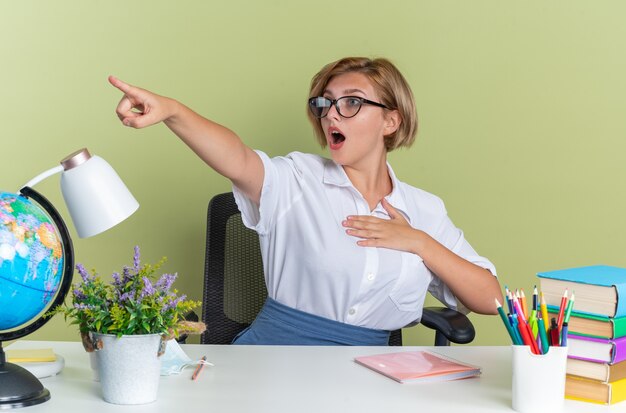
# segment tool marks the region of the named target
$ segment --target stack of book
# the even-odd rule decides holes
[[[553,313],[558,313],[563,291],[566,289],[575,294],[574,308],[569,320],[567,338],[568,354],[565,396],[568,398],[606,404],[611,404],[626,400],[626,297],[626,269],[600,265],[538,273],[540,283],[549,311]]]

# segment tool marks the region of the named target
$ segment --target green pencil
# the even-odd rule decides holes
[[[497,299],[495,299],[497,310],[512,340],[513,344],[518,345],[522,344],[523,343],[519,343],[514,333],[506,315],[505,314],[500,303],[499,303]]]

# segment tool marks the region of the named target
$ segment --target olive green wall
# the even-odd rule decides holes
[[[619,1],[398,1],[240,1],[24,1],[0,2],[0,117],[0,188],[13,192],[31,178],[82,146],[110,161],[140,201],[141,209],[125,223],[94,239],[74,239],[77,261],[106,275],[132,260],[132,246],[140,245],[147,260],[154,261],[166,254],[170,261],[164,269],[180,273],[179,289],[200,299],[204,255],[206,202],[215,194],[229,190],[229,183],[211,170],[162,125],[139,131],[121,127],[113,111],[121,95],[106,83],[109,74],[181,100],[199,112],[232,128],[251,146],[277,156],[294,150],[319,152],[304,114],[309,80],[323,64],[347,55],[386,56],[396,63],[413,86],[421,123],[415,147],[389,155],[399,178],[443,197],[452,218],[476,249],[496,263],[502,284],[531,291],[537,271],[597,263],[626,265],[626,196],[623,161],[626,150],[626,24],[626,3]],[[475,344],[507,344],[507,336],[497,317],[471,316],[479,332]],[[75,339],[75,333],[60,316],[32,335],[32,339]],[[61,207],[58,175],[36,187]],[[428,344],[433,338],[420,327],[408,332],[407,344]]]

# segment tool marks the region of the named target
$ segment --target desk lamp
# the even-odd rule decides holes
[[[44,196],[33,190],[32,186],[57,173],[61,173],[61,188],[64,199],[79,237],[84,238],[96,235],[116,225],[134,213],[139,205],[112,167],[100,157],[91,155],[85,148],[71,154],[61,161],[60,165],[42,173],[27,183],[15,194],[0,191],[0,410],[40,404],[50,399],[50,393],[33,374],[18,365],[7,362],[2,347],[2,341],[18,339],[33,332],[45,324],[51,318],[43,316],[47,311],[62,304],[71,286],[74,263],[73,245],[66,226],[57,210]]]

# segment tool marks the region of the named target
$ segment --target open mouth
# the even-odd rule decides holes
[[[335,130],[336,131],[332,131],[330,135],[331,139],[333,145],[336,145],[345,141],[345,136],[341,133],[340,132]]]

